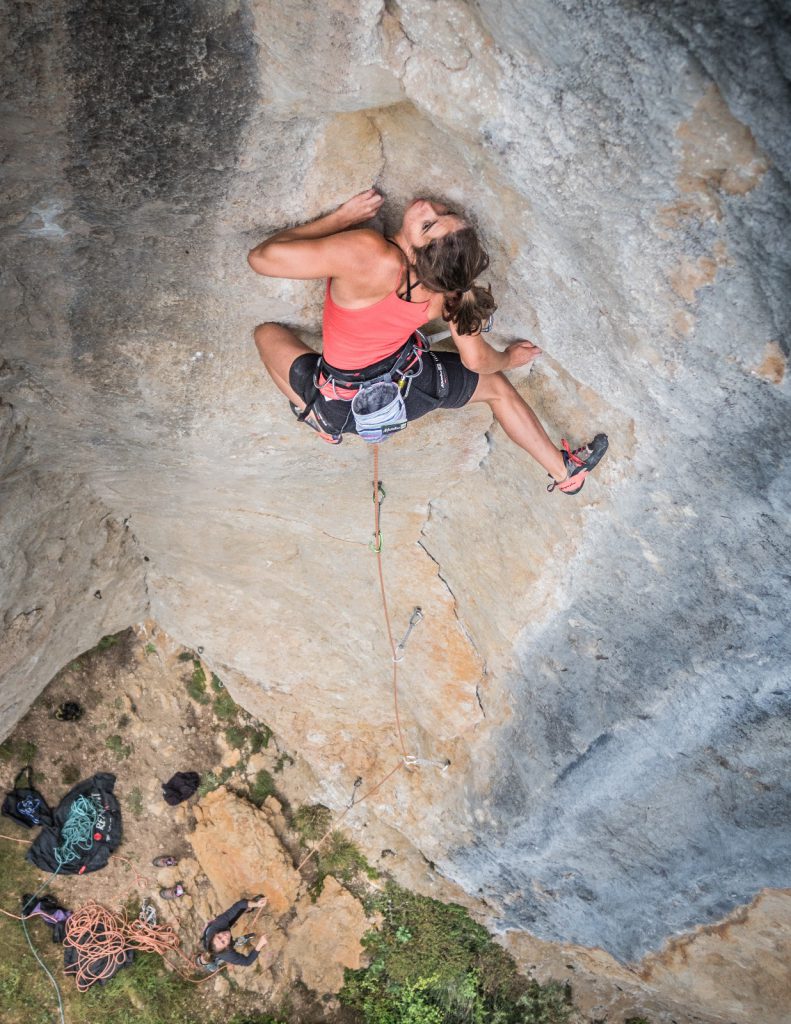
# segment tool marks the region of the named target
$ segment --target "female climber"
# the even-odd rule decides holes
[[[201,939],[205,951],[196,955],[195,962],[198,968],[208,973],[212,973],[218,970],[225,964],[241,966],[249,966],[256,961],[263,946],[267,944],[266,936],[261,934],[253,950],[245,954],[240,951],[255,938],[255,934],[246,934],[234,940],[230,930],[244,912],[264,907],[267,898],[258,896],[251,900],[243,899],[238,901],[230,908],[209,923],[204,930]]]
[[[298,417],[329,443],[340,444],[343,433],[359,433],[367,440],[379,440],[433,409],[457,409],[469,402],[487,402],[507,435],[538,461],[552,479],[547,489],[576,494],[607,449],[607,435],[597,434],[591,442],[572,451],[564,439],[561,450],[554,446],[537,417],[502,373],[527,364],[542,353],[531,341],[516,341],[500,352],[483,340],[496,306],[489,288],[475,283],[490,261],[474,229],[465,218],[438,201],[417,198],[406,207],[401,226],[390,239],[372,229],[357,227],[375,216],[384,200],[373,188],[349,199],[334,211],[307,224],[277,232],[250,251],[247,261],[257,273],[274,278],[326,279],[322,355],[318,355],[285,326],[267,322],[256,327],[254,337],[262,362]],[[447,322],[458,353],[430,352],[417,329],[439,316]]]

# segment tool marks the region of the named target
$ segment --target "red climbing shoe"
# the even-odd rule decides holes
[[[315,431],[322,440],[329,444],[336,445],[340,444],[343,439],[342,434],[337,434],[330,432],[328,427],[322,423],[315,409],[312,409],[304,419],[300,419],[303,411],[298,408],[295,404],[290,402],[289,405],[294,415],[303,423]]]
[[[592,441],[572,451],[566,439],[562,439],[562,445],[561,452],[568,474],[565,480],[559,482],[554,480],[547,486],[547,490],[552,493],[556,488],[567,494],[576,494],[581,490],[588,474],[592,471],[602,458],[608,449],[608,440],[607,435],[601,433],[596,435]]]

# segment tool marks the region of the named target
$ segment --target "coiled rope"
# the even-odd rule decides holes
[[[96,826],[99,815],[99,808],[90,799],[80,795],[72,803],[66,820],[60,831],[61,841],[54,851],[54,857],[59,870],[79,859],[81,855],[90,851],[93,845]]]
[[[125,910],[113,911],[90,900],[68,918],[63,945],[76,949],[78,956],[77,963],[65,969],[66,973],[74,975],[77,987],[83,993],[95,983],[110,977],[126,963],[129,950],[156,953],[163,956],[170,951],[180,952],[178,937],[171,927],[151,924],[138,918],[130,918]]]

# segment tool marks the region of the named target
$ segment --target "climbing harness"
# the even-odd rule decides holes
[[[319,357],[313,377],[314,393],[300,413],[294,410],[298,420],[312,425],[307,419],[320,395],[329,401],[341,401],[350,403],[349,415],[354,419],[356,431],[362,439],[373,444],[381,443],[408,425],[405,403],[413,379],[421,373],[423,366],[423,357],[429,350],[429,339],[420,331],[415,331],[395,354],[380,362],[357,370],[340,370],[327,363],[323,356]]]

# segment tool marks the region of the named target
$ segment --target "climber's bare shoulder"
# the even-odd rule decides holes
[[[392,260],[391,247],[379,233],[371,229],[353,229],[330,234],[320,238],[276,237],[263,243],[250,252],[248,259],[251,266],[257,273],[276,278],[305,279],[338,278],[344,280],[353,280],[370,273],[375,267],[378,272],[381,260]]]

